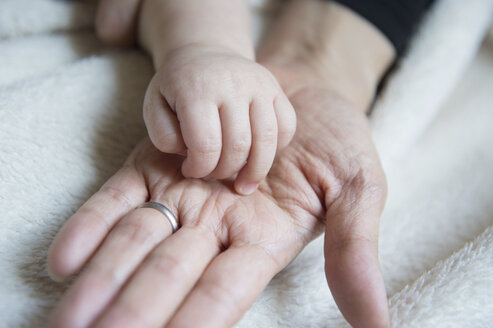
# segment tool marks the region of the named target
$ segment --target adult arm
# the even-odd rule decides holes
[[[347,7],[367,20],[380,30],[388,39],[392,43],[398,54],[400,54],[405,50],[406,46],[414,31],[415,27],[434,0],[401,0],[397,1],[379,0],[334,0]]]

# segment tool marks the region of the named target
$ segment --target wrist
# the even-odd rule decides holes
[[[266,66],[286,72],[290,71],[297,75],[301,73],[305,78],[300,80],[296,83],[290,83],[290,87],[295,89],[307,86],[324,88],[330,90],[366,112],[373,99],[378,83],[394,59],[395,53],[393,47],[383,34],[364,19],[341,5],[331,2],[324,2],[312,0],[293,0],[288,4],[275,27],[260,50],[258,57]]]
[[[152,56],[156,69],[160,66],[164,58],[171,52],[188,45],[194,44],[209,45],[213,47],[220,47],[239,54],[250,59],[254,59],[254,49],[253,40],[250,34],[250,18],[248,6],[244,0],[205,0],[197,2],[196,0],[143,0],[138,23],[138,42]]]
[[[213,55],[219,56],[224,55],[240,57],[254,61],[254,58],[251,58],[236,50],[223,45],[207,42],[192,42],[190,43],[185,43],[178,45],[175,47],[163,50],[157,50],[152,56],[155,67],[158,69],[167,63],[171,58],[175,58],[178,56],[184,58],[201,57]]]

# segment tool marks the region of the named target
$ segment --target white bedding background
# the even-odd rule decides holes
[[[388,174],[389,198],[382,220],[380,253],[389,299],[393,327],[493,327],[493,36],[477,51],[491,21],[493,10],[493,0],[440,0],[426,17],[409,50],[392,75],[377,102],[371,117],[376,140]],[[141,115],[141,101],[153,71],[149,59],[139,50],[117,50],[104,47],[95,37],[91,27],[95,6],[86,2],[51,0],[0,0],[0,327],[44,327],[50,311],[66,287],[51,281],[46,273],[46,251],[52,239],[62,224],[121,164],[131,149],[145,133]],[[323,270],[322,239],[317,239],[287,268],[275,278],[239,324],[238,328],[265,327],[347,327],[326,286]],[[255,34],[258,39],[266,21],[275,14],[276,2],[251,1],[255,14]]]

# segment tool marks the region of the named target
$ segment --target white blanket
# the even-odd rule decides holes
[[[426,17],[411,46],[379,98],[372,115],[375,137],[388,174],[389,198],[382,220],[380,254],[389,300],[393,327],[493,327],[493,37],[484,43],[479,54],[475,55],[491,19],[493,4],[492,0],[441,0]],[[141,115],[141,103],[146,86],[152,75],[152,67],[147,56],[136,50],[119,51],[103,47],[96,39],[91,28],[95,5],[90,3],[50,0],[0,0],[0,327],[43,327],[46,323],[46,318],[66,287],[49,280],[46,269],[46,251],[52,239],[62,224],[121,164],[134,145],[145,133]],[[274,279],[237,327],[346,327],[327,287],[323,271],[322,240],[317,239],[287,268]],[[260,1],[251,1],[256,13],[256,38],[276,8]]]

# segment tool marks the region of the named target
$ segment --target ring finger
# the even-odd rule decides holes
[[[172,226],[163,214],[152,208],[137,208],[125,216],[113,229],[75,283],[66,294],[56,311],[53,318],[55,327],[70,327],[74,324],[84,327],[89,325],[111,301],[120,289],[145,257],[156,245],[172,233]],[[158,201],[167,206],[174,213],[178,213],[168,202]]]

